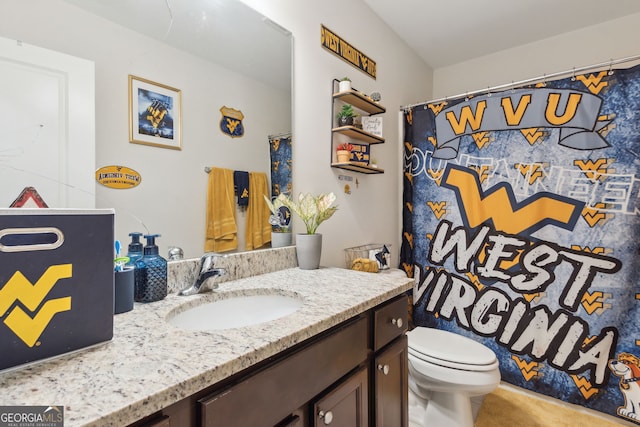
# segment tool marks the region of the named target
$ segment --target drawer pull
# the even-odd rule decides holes
[[[324,411],[320,411],[318,415],[319,415],[319,418],[323,420],[324,424],[327,425],[331,424],[331,423],[333,419],[333,415],[331,411],[329,411],[325,413]]]
[[[403,327],[403,322],[402,318],[393,318],[391,321],[392,324],[396,326],[400,329]]]
[[[379,364],[377,367],[379,371],[381,371],[385,376],[389,374],[390,368],[388,364],[383,365]]]

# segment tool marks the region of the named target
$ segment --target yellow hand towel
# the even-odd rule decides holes
[[[247,211],[246,232],[246,249],[249,250],[260,247],[271,241],[271,226],[269,222],[270,211],[263,197],[269,194],[266,174],[262,172],[249,172],[249,202]]]
[[[209,175],[206,212],[206,229],[205,252],[222,252],[237,249],[238,245],[237,236],[237,230],[235,214],[234,183],[232,170],[220,168],[211,168]]]

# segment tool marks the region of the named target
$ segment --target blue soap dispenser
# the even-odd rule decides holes
[[[147,242],[143,250],[143,256],[135,262],[135,292],[134,299],[138,302],[152,302],[164,299],[167,295],[167,261],[159,255],[159,250],[155,243],[155,238],[161,236],[158,234],[144,236]]]
[[[128,246],[128,250],[127,257],[129,258],[129,262],[126,264],[131,266],[135,266],[135,262],[143,256],[143,245],[140,241],[140,237],[142,236],[142,232],[132,232],[128,234],[131,238],[131,241]]]

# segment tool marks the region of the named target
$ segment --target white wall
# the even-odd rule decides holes
[[[434,99],[462,94],[490,87],[502,85],[581,67],[640,54],[640,14],[634,14],[629,16],[567,33],[450,66],[434,69]],[[619,66],[623,68],[631,64],[624,64]],[[415,102],[429,101],[426,99]]]
[[[166,255],[168,245],[182,246],[187,257],[198,257],[203,251],[207,176],[204,171],[205,165],[240,170],[270,172],[268,135],[291,131],[290,93],[280,91],[169,47],[92,15],[58,0],[0,0],[0,36],[10,38],[94,61],[96,74],[96,168],[108,165],[124,165],[141,173],[142,183],[134,189],[116,190],[96,184],[96,207],[112,207],[116,209],[116,237],[126,244],[130,231],[159,233],[163,236],[158,241],[162,255]],[[183,146],[181,151],[128,143],[128,77],[129,73],[180,89],[182,93]],[[231,138],[221,132],[219,126],[222,105],[239,109],[245,114],[245,135],[241,138]],[[240,248],[244,248],[244,217],[238,214]]]
[[[276,0],[241,0],[292,32],[294,39],[294,112],[293,178],[294,193],[305,192],[321,193],[333,191],[338,195],[339,210],[333,217],[319,227],[318,232],[323,235],[322,265],[344,267],[344,248],[375,242],[391,243],[392,266],[397,267],[400,244],[402,169],[398,114],[399,107],[416,100],[429,98],[431,94],[432,70],[426,65],[360,0],[327,0],[319,2]],[[386,173],[377,175],[363,175],[330,168],[331,114],[332,78],[350,77],[355,88],[365,93],[380,92],[387,111],[384,115],[383,135],[387,141],[372,147],[372,153]],[[321,23],[377,62],[377,79],[374,80],[321,47],[320,40]],[[339,175],[353,176],[352,195],[344,195],[344,182],[339,180]],[[297,232],[303,231],[302,224],[295,222]]]
[[[344,266],[344,248],[375,242],[391,243],[392,265],[396,267],[400,245],[401,210],[402,154],[397,111],[401,105],[431,97],[432,71],[360,0],[329,0],[321,2],[306,2],[245,0],[247,4],[291,31],[294,37],[293,170],[294,191],[320,193],[334,191],[338,196],[339,211],[318,229],[324,235],[322,265]],[[183,58],[166,71],[166,62],[158,58],[155,43],[85,16],[82,25],[71,24],[70,20],[84,14],[57,0],[0,0],[3,11],[11,10],[0,19],[0,34],[96,61],[97,109],[97,166],[120,163],[142,173],[143,183],[135,190],[96,189],[99,207],[117,207],[117,236],[125,242],[127,232],[140,228],[133,217],[136,213],[150,230],[164,235],[158,240],[163,253],[167,245],[178,244],[191,256],[203,246],[201,240],[193,244],[172,233],[172,222],[187,222],[193,233],[203,234],[204,189],[206,178],[202,170],[205,165],[223,165],[232,169],[257,168],[244,162],[223,160],[239,145],[262,143],[265,137],[251,134],[249,125],[245,138],[236,141],[224,136],[216,129],[221,105],[242,107],[249,98],[274,98],[255,88],[240,92],[227,81],[202,95],[192,84],[192,58]],[[331,114],[331,81],[346,75],[352,78],[354,87],[366,93],[380,92],[387,112],[383,115],[385,144],[373,146],[373,154],[385,174],[365,175],[330,168]],[[126,78],[128,74],[134,74],[180,88],[183,92],[184,119],[198,121],[204,125],[198,130],[185,130],[185,144],[181,152],[128,143]],[[322,23],[377,62],[377,80],[374,80],[321,47],[319,31]],[[177,216],[171,216],[154,205],[154,199],[184,207]],[[254,117],[272,121],[269,112],[275,110],[270,106],[242,112],[250,119]],[[351,196],[343,194],[344,181],[337,179],[340,174],[353,177]],[[222,70],[203,70],[213,83],[223,80]],[[295,222],[296,231],[303,231],[303,224]],[[116,41],[116,46],[106,43],[110,40]]]

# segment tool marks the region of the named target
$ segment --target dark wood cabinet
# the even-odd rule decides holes
[[[406,334],[408,313],[406,295],[401,295],[312,338],[282,353],[178,402],[130,426],[135,427],[307,427],[334,426],[363,427],[407,427],[408,411],[407,343]]]
[[[374,397],[375,405],[375,425],[381,427],[385,426],[408,427],[408,366],[407,339],[406,335],[402,335],[392,344],[378,355],[374,360],[375,370],[374,378],[375,388]]]
[[[202,427],[219,427],[274,426],[287,417],[290,412],[299,408],[349,373],[353,368],[367,361],[368,351],[367,333],[368,325],[366,316],[361,316],[351,321],[326,337],[301,349],[295,353],[239,382],[199,400],[200,417]]]
[[[312,427],[321,427],[329,425],[333,427],[369,427],[368,392],[368,368],[365,366],[350,376],[330,391],[313,405],[313,413],[315,416]]]

